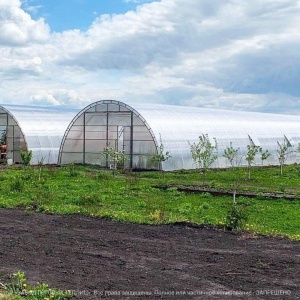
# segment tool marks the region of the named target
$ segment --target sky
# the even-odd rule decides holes
[[[127,102],[174,104],[212,108],[292,114],[300,114],[300,0],[156,0],[0,0],[0,84],[1,104],[61,106],[81,108],[95,101],[111,99]]]

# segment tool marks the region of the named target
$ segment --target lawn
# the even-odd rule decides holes
[[[21,207],[25,209],[48,213],[65,214],[82,214],[98,217],[104,217],[120,221],[147,224],[163,224],[179,222],[224,226],[229,212],[232,208],[232,196],[214,196],[209,193],[195,194],[180,192],[175,187],[179,185],[199,186],[204,185],[210,187],[232,190],[233,186],[237,186],[239,191],[245,190],[259,193],[256,198],[238,197],[236,201],[247,217],[241,229],[257,234],[286,236],[294,240],[300,240],[300,200],[266,199],[262,197],[260,193],[267,192],[300,195],[300,165],[284,166],[284,172],[281,177],[279,167],[252,168],[251,175],[252,180],[247,180],[247,169],[240,168],[234,172],[230,169],[209,169],[204,182],[199,172],[182,170],[174,172],[127,172],[104,170],[95,167],[70,165],[64,167],[48,166],[41,169],[34,167],[11,166],[2,168],[0,174],[0,207],[6,208]],[[154,188],[159,185],[163,185],[171,187],[166,189]]]

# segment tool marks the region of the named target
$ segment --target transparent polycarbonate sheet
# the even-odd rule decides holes
[[[72,151],[70,144],[71,140],[77,135],[74,128],[81,130],[81,134],[84,145],[82,151],[83,154],[81,163],[93,164],[97,164],[108,167],[114,163],[111,158],[102,154],[106,147],[112,148],[116,151],[123,151],[126,158],[125,166],[134,168],[140,165],[145,165],[141,160],[148,161],[147,156],[152,157],[156,152],[156,148],[153,136],[143,121],[136,112],[132,111],[132,109],[124,104],[116,101],[102,101],[91,105],[81,111],[74,119],[71,123],[65,135],[62,145],[60,155],[60,163],[65,165],[68,161],[67,157]],[[78,126],[79,118],[83,120],[82,127]]]
[[[196,168],[191,156],[190,145],[198,142],[200,134],[207,134],[212,142],[215,137],[218,145],[218,158],[212,167],[225,167],[231,165],[224,157],[224,150],[232,144],[235,149],[239,149],[239,158],[242,164],[246,164],[245,156],[247,149],[247,145],[254,144],[262,147],[263,151],[269,150],[272,154],[264,164],[278,164],[277,151],[280,143],[286,140],[290,141],[291,145],[290,150],[295,150],[300,141],[300,116],[270,114],[208,109],[196,107],[189,107],[142,103],[124,103],[112,100],[104,100],[90,105],[80,112],[70,125],[61,148],[61,164],[67,163],[70,159],[68,156],[72,151],[68,140],[79,138],[84,140],[82,163],[93,163],[108,166],[111,162],[101,160],[98,156],[106,145],[117,150],[123,150],[127,159],[125,165],[134,168],[154,168],[159,166],[154,166],[152,159],[157,152],[158,147],[162,141],[164,152],[168,151],[172,157],[162,163],[163,170],[187,169]],[[294,153],[288,156],[288,162],[294,162],[295,159],[299,161],[299,154]],[[258,166],[262,163],[258,155],[255,162]],[[82,133],[75,133],[76,129]]]
[[[58,155],[61,142],[64,134],[71,121],[79,110],[73,109],[51,107],[21,106],[19,105],[4,105],[0,107],[0,113],[5,112],[8,117],[7,129],[8,153],[8,158],[12,157],[14,162],[20,162],[20,150],[25,150],[32,151],[33,155],[31,163],[36,164],[43,159],[45,163],[56,164],[58,160]]]
[[[229,166],[229,162],[223,157],[224,151],[232,142],[233,148],[239,148],[241,160],[241,164],[246,164],[245,155],[251,139],[257,146],[261,146],[265,150],[269,150],[272,154],[264,164],[278,164],[278,141],[283,142],[284,136],[291,137],[292,145],[290,152],[296,148],[300,140],[300,116],[234,111],[211,109],[207,109],[195,107],[174,106],[155,104],[137,104],[135,103],[130,105],[144,118],[154,134],[158,144],[160,135],[165,149],[170,152],[171,158],[163,163],[163,170],[170,170],[183,168],[188,169],[196,167],[191,157],[190,148],[189,143],[198,142],[200,134],[208,134],[211,141],[215,136],[218,143],[218,160],[212,165],[216,167],[224,167]],[[299,160],[299,154],[294,153],[288,156],[287,163]],[[261,161],[258,154],[254,163],[260,165]]]

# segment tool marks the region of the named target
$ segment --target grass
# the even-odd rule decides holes
[[[74,298],[70,291],[61,291],[57,289],[53,289],[48,287],[48,285],[44,283],[40,283],[36,285],[28,285],[26,280],[25,273],[21,272],[17,272],[11,276],[9,283],[4,284],[0,281],[0,285],[3,291],[4,292],[0,292],[0,300],[19,300],[25,298],[29,300],[65,300],[69,299]]]
[[[6,208],[19,207],[40,212],[64,214],[71,214],[75,213],[109,218],[120,221],[148,224],[162,224],[178,222],[188,222],[200,224],[225,225],[228,213],[232,206],[232,197],[217,197],[208,193],[200,194],[190,194],[179,192],[175,187],[164,190],[152,187],[156,185],[201,185],[203,180],[197,171],[158,172],[124,173],[118,171],[114,178],[109,170],[103,170],[91,167],[75,166],[62,167],[43,167],[40,181],[38,168],[29,167],[25,169],[15,166],[0,171],[0,207]],[[253,199],[242,197],[237,198],[238,205],[246,211],[248,218],[242,229],[258,234],[286,236],[294,240],[300,240],[300,200],[289,201],[282,199],[278,200],[264,199],[260,197]],[[296,165],[285,166],[283,176],[279,175],[279,167],[252,168],[251,174],[252,180],[247,180],[247,170],[243,168],[238,169],[239,190],[247,190],[261,192],[285,193],[300,194],[300,166]],[[206,176],[206,185],[217,188],[232,189],[234,175],[230,169],[224,170],[213,170],[209,169]]]

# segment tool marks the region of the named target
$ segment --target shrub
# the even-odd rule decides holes
[[[238,203],[233,203],[227,214],[226,219],[226,223],[225,221],[226,227],[230,230],[234,230],[243,229],[244,227],[244,225],[248,218],[248,215],[245,209],[237,204]]]

